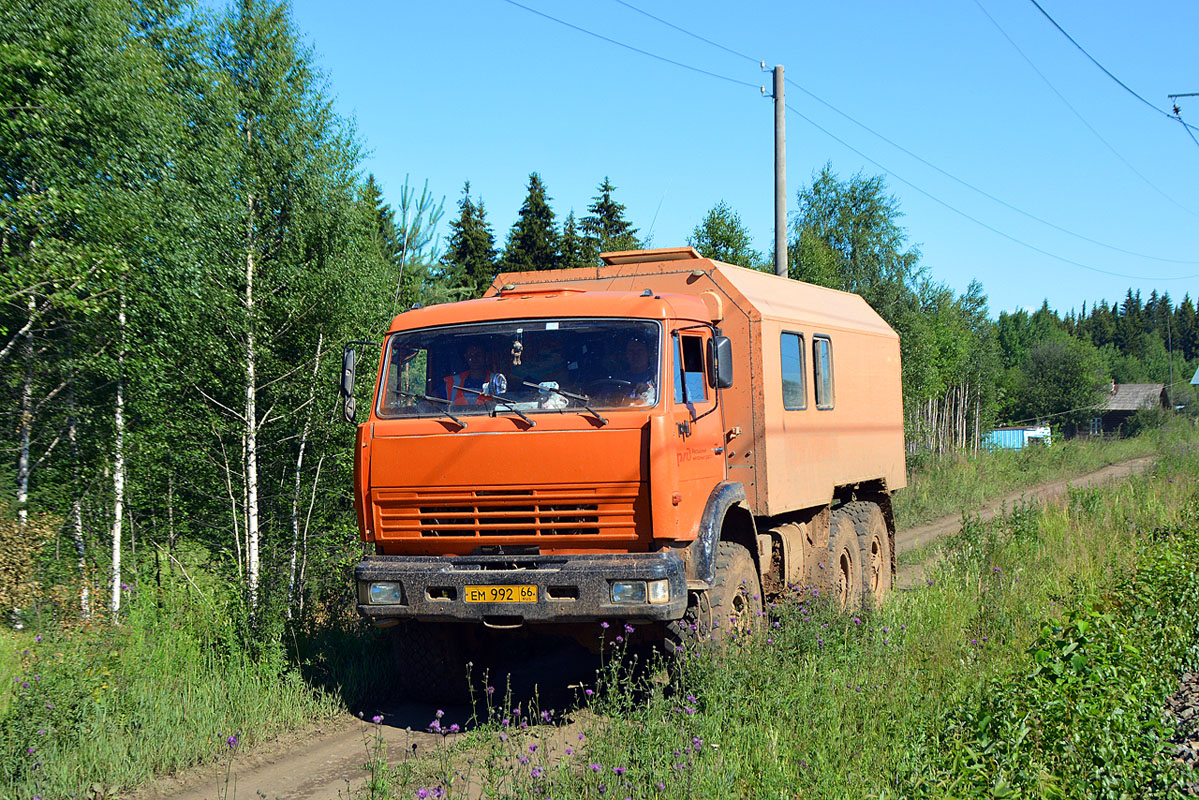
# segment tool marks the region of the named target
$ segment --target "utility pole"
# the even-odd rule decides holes
[[[783,277],[788,276],[786,214],[786,177],[784,74],[783,65],[776,65],[773,70],[774,131],[775,203],[775,273]],[[765,63],[761,62],[761,68],[765,70]]]

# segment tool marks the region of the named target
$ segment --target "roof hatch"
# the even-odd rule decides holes
[[[635,250],[601,253],[600,258],[606,265],[617,265],[647,262],[659,262],[681,260],[697,260],[702,259],[702,255],[693,247],[670,248]]]

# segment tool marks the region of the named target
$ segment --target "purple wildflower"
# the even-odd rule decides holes
[[[628,634],[632,634],[635,629],[631,624],[624,624],[624,631]]]
[[[598,772],[602,769],[602,765],[598,763],[593,763],[589,765],[590,769],[594,772]]]
[[[238,737],[235,735],[231,735],[227,737],[226,742],[230,749],[235,749],[238,747],[239,741]]]
[[[601,623],[601,628],[606,630],[609,626],[609,622],[604,621],[602,622]]]
[[[534,766],[530,773],[532,778],[537,779],[541,778],[542,774],[542,768]]]
[[[528,746],[529,752],[530,754],[535,753],[538,748],[539,747],[535,744],[531,744]]]
[[[451,725],[449,729],[449,733],[456,734],[460,732],[460,726],[456,723]]]
[[[373,724],[378,725],[383,721],[383,715],[374,715],[371,720]]]
[[[625,773],[626,769],[625,767],[613,767],[613,773],[618,776],[622,776]]]

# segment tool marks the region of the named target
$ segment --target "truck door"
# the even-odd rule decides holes
[[[695,530],[713,486],[725,478],[725,467],[722,410],[717,408],[715,389],[708,384],[705,360],[708,356],[708,342],[712,333],[707,327],[675,330],[671,338],[673,373],[672,408],[680,498],[678,518],[684,530]]]

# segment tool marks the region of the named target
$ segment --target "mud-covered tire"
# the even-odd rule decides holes
[[[719,642],[728,638],[733,632],[742,633],[755,629],[761,624],[762,601],[761,586],[758,571],[748,550],[739,544],[723,541],[718,543],[714,580],[711,590],[690,593],[688,605],[683,617],[668,624],[665,644],[667,653],[676,656],[706,642]]]
[[[845,612],[857,610],[861,607],[864,581],[861,548],[851,513],[851,504],[839,508],[832,514],[827,563],[824,578],[823,592],[833,605],[834,609]]]
[[[743,633],[758,627],[761,621],[762,602],[759,575],[752,557],[746,548],[736,543],[723,541],[718,544],[714,583],[708,594],[711,606],[712,638],[717,641],[727,638],[731,632]]]
[[[410,699],[452,703],[464,701],[469,690],[463,652],[461,632],[453,625],[413,622],[402,622],[391,630],[391,644],[394,658],[397,690],[402,696]]]
[[[845,507],[852,521],[860,545],[863,579],[863,594],[865,602],[876,608],[880,608],[891,591],[893,581],[891,540],[884,515],[878,504],[866,501],[854,501]]]

